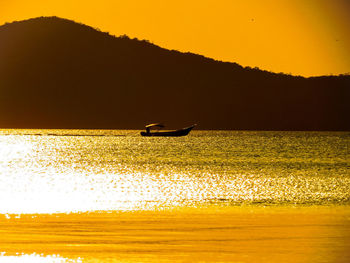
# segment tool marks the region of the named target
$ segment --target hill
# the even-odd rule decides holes
[[[43,17],[2,25],[0,29],[0,128],[142,128],[146,123],[163,121],[172,127],[181,127],[197,122],[200,129],[290,130],[350,130],[350,76],[327,76],[308,78],[279,74],[243,67],[234,63],[225,63],[193,54],[167,50],[145,41],[123,37],[115,37],[84,25],[55,17]]]

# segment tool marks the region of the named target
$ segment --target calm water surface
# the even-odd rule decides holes
[[[0,140],[0,213],[41,213],[107,210],[130,210],[174,206],[195,206],[213,203],[236,205],[257,203],[262,204],[343,204],[350,202],[350,133],[312,132],[263,132],[195,131],[186,137],[176,138],[146,138],[139,136],[137,131],[65,130],[2,130]]]
[[[296,255],[282,247],[278,253],[268,252],[275,257],[266,257],[267,246],[276,247],[284,242],[287,247],[299,241],[298,262],[309,262],[308,257],[328,258],[315,252],[319,250],[331,256],[329,260],[312,262],[347,262],[333,259],[350,259],[350,255],[340,252],[347,250],[346,244],[350,237],[344,234],[349,228],[350,216],[347,212],[350,202],[350,132],[255,132],[233,131],[193,131],[188,137],[172,138],[147,138],[139,136],[139,131],[99,130],[0,130],[0,213],[5,221],[0,221],[0,230],[7,241],[0,241],[0,259],[13,260],[42,260],[48,262],[78,262],[81,255],[84,262],[104,262],[115,259],[126,262],[163,261],[217,261],[231,261],[248,262],[256,260],[260,262],[276,262],[284,257],[289,260]],[[290,209],[308,209],[315,206],[332,207],[341,212],[340,217],[328,212],[318,212],[314,215],[299,211],[291,214],[284,213]],[[266,206],[284,210],[266,214]],[[305,250],[305,243],[316,251]],[[170,212],[188,209],[192,212]],[[247,212],[238,211],[242,206]],[[180,257],[174,258],[173,251]],[[43,243],[49,247],[43,250]],[[107,226],[114,226],[113,231]]]

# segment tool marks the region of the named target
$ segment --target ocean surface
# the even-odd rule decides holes
[[[198,218],[191,222],[192,227],[202,223],[212,227],[217,224],[218,218],[208,219],[217,214],[234,220],[221,223],[245,225],[235,215],[245,218],[262,218],[260,222],[277,222],[274,215],[270,219],[263,217],[266,207],[284,211],[291,209],[308,209],[312,207],[332,207],[341,211],[342,216],[333,222],[349,231],[349,215],[345,213],[350,205],[350,132],[274,132],[252,131],[192,131],[189,136],[176,138],[155,138],[141,137],[136,130],[0,130],[0,215],[4,216],[3,233],[9,239],[1,244],[8,249],[0,250],[2,259],[22,261],[27,258],[34,260],[44,259],[48,262],[69,262],[71,257],[76,259],[85,254],[80,250],[70,254],[65,250],[73,241],[69,239],[62,241],[60,235],[54,244],[57,249],[61,241],[68,243],[65,249],[45,251],[34,242],[27,250],[19,251],[17,245],[31,244],[30,238],[25,239],[17,233],[22,231],[30,236],[37,234],[33,229],[38,229],[47,235],[54,235],[45,227],[51,224],[61,230],[71,226],[70,233],[84,231],[89,232],[96,221],[108,224],[118,222],[118,226],[135,221],[135,213],[140,213],[137,220],[145,219],[137,224],[147,229],[147,218],[157,218],[165,224],[169,218]],[[128,262],[157,261],[150,250],[141,258],[128,258]],[[108,259],[99,252],[95,255],[85,255],[88,262],[104,262]],[[254,259],[264,262],[257,254],[252,255],[247,252],[247,257],[236,255],[239,262],[248,262]],[[183,212],[166,217],[164,213],[186,209],[193,212]],[[169,247],[157,256],[167,261],[177,261],[165,256]],[[110,239],[99,242],[101,249],[111,246]],[[250,211],[245,217],[238,210],[246,208]],[[343,249],[346,236],[336,243]],[[130,253],[118,251],[126,256],[138,251],[134,246]],[[231,224],[225,233],[231,237],[233,229]],[[251,215],[252,210],[260,211],[256,217]],[[120,214],[131,216],[121,221]],[[205,255],[200,261],[212,261]],[[111,259],[116,258],[110,252],[106,253]],[[35,220],[44,222],[39,228]],[[214,229],[216,236],[224,233]],[[272,258],[265,258],[267,262],[275,262]],[[49,219],[56,215],[60,215],[59,219]],[[205,231],[206,241],[211,235]],[[247,226],[257,225],[247,221]],[[62,253],[69,258],[59,258]],[[224,257],[220,261],[232,261]],[[244,238],[250,239],[247,231]],[[34,253],[45,253],[44,257]],[[276,263],[281,258],[277,254]],[[324,218],[331,218],[328,213]],[[305,227],[303,219],[300,224]],[[282,221],[292,217],[287,216]],[[179,233],[185,233],[183,228]],[[182,262],[187,260],[177,258]],[[124,261],[119,257],[118,262]]]
[[[0,213],[41,213],[78,212],[104,210],[127,210],[150,209],[177,206],[200,206],[214,203],[224,205],[258,204],[262,205],[281,204],[348,204],[350,200],[350,133],[338,132],[256,132],[234,131],[193,131],[188,137],[172,138],[149,138],[139,136],[139,131],[99,130],[0,130]]]

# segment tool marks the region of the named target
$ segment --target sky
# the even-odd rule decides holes
[[[42,16],[56,16],[80,22],[117,36],[125,34],[133,38],[144,39],[162,47],[187,52],[192,52],[223,61],[235,62],[243,66],[257,67],[268,71],[289,73],[294,75],[313,76],[350,73],[350,15],[350,0],[186,0],[74,0],[0,0],[0,24]]]

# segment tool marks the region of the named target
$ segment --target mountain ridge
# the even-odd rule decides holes
[[[141,128],[149,122],[163,121],[175,127],[184,126],[197,122],[202,129],[279,130],[350,130],[350,125],[347,120],[350,112],[347,102],[350,97],[350,75],[309,77],[295,76],[265,71],[255,68],[243,67],[236,63],[223,62],[195,54],[164,49],[145,40],[131,39],[125,36],[117,37],[71,20],[54,17],[42,17],[0,25],[0,127],[7,128]]]
[[[184,52],[174,49],[170,49],[162,47],[148,40],[135,38],[131,38],[125,34],[123,35],[117,36],[101,30],[101,29],[68,19],[55,16],[43,16],[41,17],[37,17],[19,21],[14,21],[10,23],[6,23],[0,26],[1,27],[5,26],[10,26],[14,24],[20,24],[26,22],[34,22],[40,20],[56,20],[74,25],[82,26],[89,30],[97,31],[112,39],[117,38],[126,39],[134,41],[138,41],[151,46],[169,51],[178,53],[183,54],[193,55],[212,61],[219,62],[231,64],[238,66],[242,68],[258,70],[268,73],[275,74],[280,74],[297,77],[308,78],[323,77],[321,76],[313,76],[307,77],[299,75],[295,75],[282,72],[275,72],[262,69],[255,67],[249,67],[251,66],[244,67],[238,63],[228,61],[224,61],[199,54],[192,52]],[[345,74],[338,74],[341,75],[347,75]],[[332,76],[334,75],[329,75]]]

